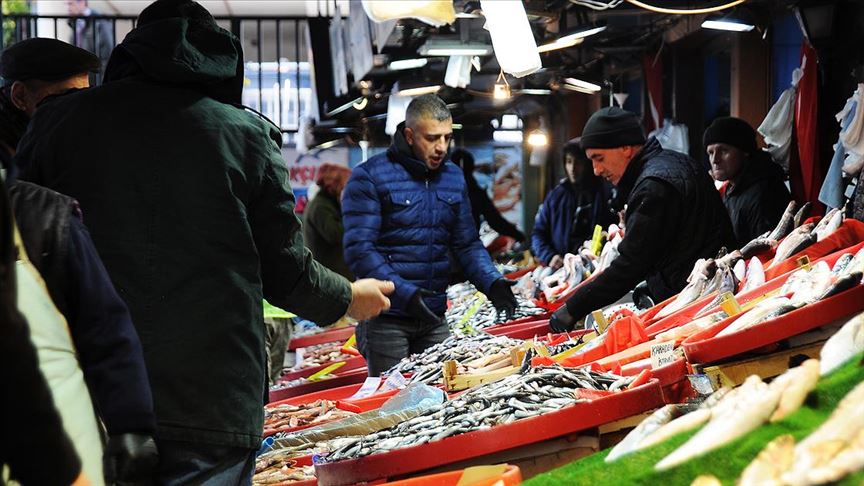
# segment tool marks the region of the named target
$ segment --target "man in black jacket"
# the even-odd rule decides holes
[[[604,178],[619,189],[619,198],[626,200],[625,221],[625,236],[618,248],[620,254],[607,269],[577,291],[550,319],[550,327],[557,332],[572,329],[576,322],[592,311],[616,301],[644,279],[655,301],[663,300],[682,290],[696,259],[714,256],[720,248],[734,241],[728,216],[710,178],[695,161],[685,155],[663,149],[655,138],[646,141],[638,119],[634,114],[616,107],[602,109],[591,116],[582,134],[581,145],[592,162],[595,174]]]
[[[730,217],[737,242],[737,248],[741,248],[754,238],[774,228],[778,223],[791,199],[791,195],[784,181],[784,173],[781,167],[773,162],[768,154],[757,147],[755,130],[744,120],[732,117],[722,117],[714,120],[704,133],[703,140],[709,158],[712,178],[726,183],[721,189],[723,200]]]

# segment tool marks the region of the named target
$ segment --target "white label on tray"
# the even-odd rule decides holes
[[[370,396],[374,394],[378,388],[380,384],[380,377],[367,377],[363,384],[349,399],[355,399],[364,398]]]
[[[667,342],[659,343],[651,346],[651,353],[650,355],[652,370],[674,362],[677,358],[675,351],[675,341],[669,341]]]
[[[401,373],[397,373],[393,372],[395,373],[390,374],[382,386],[380,391],[383,392],[389,391],[395,389],[401,389],[406,387],[408,383],[407,381]]]

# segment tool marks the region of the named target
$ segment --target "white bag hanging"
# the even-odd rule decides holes
[[[803,63],[801,68],[796,68],[793,72],[791,87],[784,91],[769,111],[757,130],[763,137],[767,146],[766,150],[770,153],[772,159],[788,171],[789,161],[789,151],[791,147],[797,86],[803,74]]]
[[[495,54],[499,64],[504,72],[520,78],[539,70],[542,66],[536,43],[522,1],[481,0],[481,7],[486,20],[484,28],[490,32]]]
[[[471,79],[471,56],[450,56],[447,67],[444,79],[444,84],[454,88],[463,88],[467,87]]]

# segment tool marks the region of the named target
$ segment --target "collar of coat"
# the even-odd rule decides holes
[[[735,180],[730,182],[725,192],[725,197],[741,193],[751,186],[768,179],[778,179],[782,181],[786,178],[782,168],[772,160],[768,154],[760,151],[756,156],[746,161],[738,176]]]
[[[424,162],[415,158],[411,149],[404,136],[405,121],[398,125],[393,137],[393,141],[387,152],[388,158],[392,161],[399,163],[407,170],[412,177],[419,179],[426,179],[443,169],[444,165],[449,161],[449,153],[445,156],[444,161],[439,167],[433,170],[428,168]]]
[[[662,149],[660,144],[654,137],[650,137],[643,147],[631,160],[628,165],[618,184],[619,197],[622,201],[626,201],[646,162],[651,158],[658,154]]]

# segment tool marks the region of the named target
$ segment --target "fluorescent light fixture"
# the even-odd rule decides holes
[[[548,145],[548,137],[546,133],[540,130],[535,130],[528,134],[527,142],[530,146],[535,147],[544,147]]]
[[[452,125],[452,129],[455,130],[459,130],[463,129],[463,125],[462,124],[454,123]]]
[[[365,98],[361,96],[342,105],[331,111],[325,114],[328,117],[332,117],[349,109],[353,106],[362,102]]]
[[[493,141],[497,142],[506,143],[523,143],[523,134],[521,131],[511,130],[497,130],[493,132]]]
[[[424,66],[428,63],[428,59],[424,58],[415,58],[417,59],[412,59],[396,60],[389,63],[389,70],[395,71],[398,70],[416,69]]]
[[[456,41],[450,41],[434,39],[430,39],[424,45],[419,48],[419,54],[423,56],[487,56],[493,53],[492,46],[480,43],[463,43]]]
[[[436,93],[441,89],[441,85],[434,85],[432,86],[424,86],[399,90],[396,94],[399,96],[410,97],[419,96],[427,94]]]
[[[711,20],[705,20],[701,25],[702,28],[738,32],[747,32],[752,31],[755,27],[754,25],[746,23],[729,18],[723,18],[725,19]]]
[[[590,94],[598,92],[602,89],[601,86],[585,81],[579,79],[573,78],[565,78],[565,87],[568,87],[577,91],[586,92]]]
[[[552,94],[552,91],[548,89],[538,89],[528,88],[526,89],[517,90],[519,94],[536,95],[548,95]]]
[[[570,47],[582,43],[586,37],[602,32],[608,28],[604,25],[599,26],[563,35],[554,41],[538,47],[538,52],[545,52]]]
[[[507,130],[507,129],[511,130],[515,130],[519,128],[519,119],[518,115],[512,114],[503,114],[501,121],[501,128]]]

